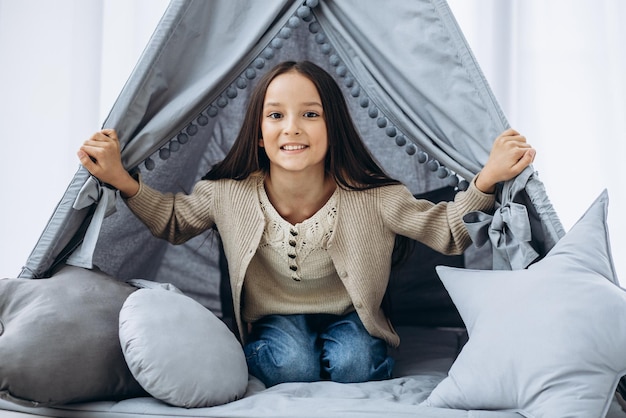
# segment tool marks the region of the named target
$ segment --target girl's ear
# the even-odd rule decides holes
[[[259,145],[260,147],[264,147],[264,145],[263,138],[260,138],[259,141]]]

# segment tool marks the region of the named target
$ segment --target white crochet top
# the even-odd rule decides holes
[[[335,269],[327,250],[328,241],[332,235],[337,216],[338,194],[336,190],[323,207],[311,217],[300,223],[293,225],[281,217],[269,200],[261,178],[258,189],[259,203],[265,217],[265,229],[258,249],[252,260],[248,270],[257,272],[255,277],[246,277],[244,284],[243,319],[248,322],[253,322],[266,315],[273,314],[325,313],[342,315],[353,310],[351,300]]]

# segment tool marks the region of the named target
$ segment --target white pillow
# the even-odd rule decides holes
[[[210,311],[194,300],[182,294],[160,289],[139,289],[127,298],[121,310],[119,320],[119,336],[125,360],[134,377],[149,394],[171,405],[189,408],[214,406],[232,401],[241,397],[245,392],[248,380],[248,371],[242,347],[227,326]]]
[[[620,377],[626,373],[626,292],[618,286],[611,255],[606,218],[609,194],[605,190],[584,215],[542,260],[525,270],[507,271],[484,271],[439,267],[437,271],[458,309],[468,329],[469,340],[450,370],[448,376],[433,391],[424,403],[430,406],[463,409],[514,410],[528,417],[577,417],[584,418],[605,416]]]

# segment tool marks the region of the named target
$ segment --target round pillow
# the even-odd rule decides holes
[[[248,379],[248,369],[241,345],[226,325],[209,310],[188,296],[162,289],[140,289],[128,297],[124,303],[119,315],[119,336],[124,357],[134,377],[150,395],[171,405],[190,408],[220,405],[240,398],[246,391]]]

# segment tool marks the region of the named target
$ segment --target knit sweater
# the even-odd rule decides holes
[[[285,315],[307,313],[321,313],[337,315],[344,315],[354,310],[351,299],[339,277],[327,252],[328,241],[332,236],[335,226],[337,214],[340,209],[337,204],[337,190],[315,214],[302,222],[292,225],[279,214],[271,203],[265,191],[263,179],[260,175],[257,187],[260,203],[265,219],[265,229],[258,249],[248,269],[255,272],[255,276],[244,280],[242,315],[244,322],[254,322],[267,315],[276,314]]]
[[[481,193],[472,181],[467,191],[457,193],[454,201],[435,204],[425,200],[415,199],[404,185],[394,185],[359,191],[338,188],[337,197],[341,211],[337,215],[335,231],[328,242],[328,253],[338,274],[352,301],[354,307],[368,332],[394,346],[399,345],[399,338],[381,307],[391,268],[391,258],[396,235],[403,235],[422,242],[435,250],[448,254],[460,254],[470,245],[471,240],[462,220],[463,215],[474,210],[488,211],[494,208],[494,195]],[[243,180],[199,181],[190,194],[162,194],[140,182],[138,194],[126,200],[129,207],[147,226],[154,235],[166,239],[175,244],[180,244],[215,225],[220,233],[229,268],[235,317],[241,339],[245,342],[247,329],[244,325],[241,313],[242,292],[244,281],[254,277],[256,272],[249,269],[253,257],[258,249],[265,226],[265,220],[258,199],[257,185],[259,180],[255,175]]]

